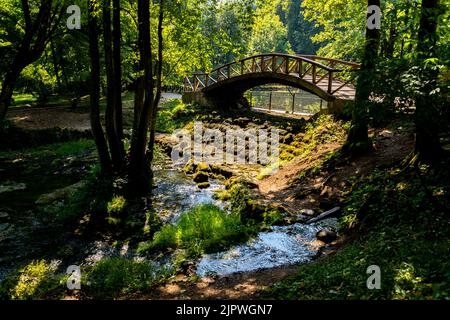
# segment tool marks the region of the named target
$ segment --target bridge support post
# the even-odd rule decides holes
[[[271,111],[272,103],[272,91],[270,91],[269,98],[269,111]]]
[[[294,114],[295,106],[295,97],[296,93],[293,93],[292,104],[292,114]]]

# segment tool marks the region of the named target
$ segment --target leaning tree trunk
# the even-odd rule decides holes
[[[442,150],[438,134],[439,113],[435,101],[435,95],[430,93],[436,88],[438,73],[437,69],[424,63],[426,59],[434,58],[436,55],[435,49],[437,37],[437,24],[439,13],[439,0],[423,0],[422,4],[420,24],[418,35],[418,44],[417,48],[419,59],[421,66],[421,80],[423,88],[420,96],[416,98],[416,103],[415,122],[416,128],[415,153],[420,160],[429,163],[435,163],[439,161],[442,154]]]
[[[354,106],[352,116],[352,124],[347,139],[345,147],[352,152],[362,152],[371,148],[368,137],[368,112],[369,100],[371,92],[373,75],[377,61],[380,36],[380,31],[376,28],[370,29],[366,27],[366,31],[364,51],[360,73],[357,80]],[[380,6],[380,0],[368,0],[368,7],[372,5]],[[367,20],[369,18],[370,14],[368,11],[366,18]]]
[[[16,53],[11,65],[2,82],[2,89],[0,95],[0,122],[4,119],[11,101],[15,85],[20,74],[25,67],[38,59],[44,50],[51,36],[54,32],[59,24],[63,15],[63,6],[59,4],[52,11],[53,0],[41,0],[38,11],[35,15],[35,19],[33,20],[28,0],[21,1],[25,25],[25,32],[20,44],[16,49]]]
[[[97,148],[99,156],[101,169],[102,174],[109,174],[111,171],[111,162],[107,145],[100,119],[99,103],[100,95],[100,58],[98,42],[99,35],[98,22],[95,14],[96,0],[88,0],[88,8],[89,12],[88,19],[89,47],[91,65],[90,104],[90,117],[91,129]]]
[[[107,137],[112,159],[112,163],[115,170],[119,170],[123,167],[124,161],[124,153],[121,149],[121,144],[116,125],[116,105],[115,83],[114,85],[115,79],[113,57],[111,23],[111,0],[105,0],[103,8],[103,21],[105,64],[107,83],[107,102],[105,114],[105,125]]]
[[[17,65],[13,65],[9,71],[8,71],[2,84],[2,89],[0,95],[0,121],[4,119],[6,115],[9,106],[10,106],[12,98],[14,88],[21,71],[22,71],[24,67]]]
[[[139,21],[138,39],[140,55],[140,65],[144,72],[144,78],[143,82],[144,92],[144,102],[139,116],[137,120],[136,129],[133,133],[130,152],[129,179],[129,191],[135,195],[147,193],[151,188],[151,169],[150,164],[146,159],[147,135],[149,127],[151,112],[151,108],[154,100],[153,85],[153,76],[151,62],[150,21],[150,13],[149,15],[150,5],[149,0],[138,0],[138,23]]]

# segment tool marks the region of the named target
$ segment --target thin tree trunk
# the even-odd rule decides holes
[[[148,161],[151,163],[154,157],[154,148],[156,123],[157,113],[159,102],[161,97],[162,83],[162,75],[163,53],[163,34],[162,36],[163,28],[162,26],[164,17],[164,1],[160,0],[159,14],[158,21],[158,60],[156,74],[156,90],[155,97],[152,108],[149,144],[148,148],[149,152],[148,157]]]
[[[435,49],[437,37],[437,24],[439,13],[439,0],[423,0],[422,4],[420,24],[418,35],[418,46],[417,46],[419,62],[421,65],[421,80],[424,85],[421,95],[416,100],[415,122],[416,126],[415,153],[419,155],[420,160],[430,163],[435,163],[440,160],[442,153],[438,132],[439,114],[435,102],[435,95],[429,94],[437,87],[437,81],[438,73],[437,69],[426,65],[424,60],[436,57]]]
[[[120,140],[121,150],[124,150],[122,141],[123,137],[123,130],[122,107],[122,102],[121,98],[122,84],[121,59],[121,53],[120,49],[121,39],[120,12],[120,0],[113,0],[113,32],[112,36],[113,40],[113,55],[114,77],[114,87],[115,125],[118,136]]]
[[[356,90],[354,106],[352,116],[352,124],[348,135],[346,144],[344,149],[348,149],[352,152],[363,152],[371,148],[368,137],[368,113],[369,99],[371,92],[373,75],[376,66],[378,55],[378,51],[380,39],[380,30],[376,29],[370,29],[366,27],[366,31],[364,53],[361,67],[356,86]],[[368,6],[375,5],[380,6],[380,0],[368,0]],[[370,17],[368,12],[366,20]]]
[[[138,120],[137,129],[133,134],[132,138],[130,154],[129,179],[129,190],[135,194],[144,194],[151,189],[151,169],[150,165],[146,160],[147,135],[151,113],[151,107],[154,99],[153,88],[153,76],[151,63],[150,18],[149,12],[150,8],[149,0],[138,0],[139,41],[140,56],[141,66],[144,70],[144,78],[143,82],[144,88],[144,104]]]
[[[57,82],[58,91],[62,90],[61,89],[61,79],[59,73],[59,68],[58,61],[57,61],[55,49],[53,39],[50,40],[50,45],[52,56],[52,60],[54,68],[56,78]]]
[[[89,48],[91,65],[90,106],[90,116],[91,130],[96,144],[100,160],[101,172],[108,175],[111,171],[111,162],[106,141],[100,119],[99,103],[100,95],[100,58],[98,42],[99,33],[97,21],[95,14],[95,10],[96,0],[88,0],[89,16],[88,14],[89,42]]]
[[[137,131],[140,117],[143,109],[144,101],[145,88],[144,87],[144,77],[142,76],[136,80],[135,88],[134,103],[134,111],[133,128],[133,132]]]
[[[111,16],[111,0],[105,0],[103,8],[104,50],[105,52],[105,64],[107,83],[107,102],[105,114],[105,124],[107,137],[114,169],[119,170],[123,167],[123,153],[121,149],[120,139],[117,133],[116,126],[116,109],[115,104],[116,100],[115,98],[114,71],[112,47]]]

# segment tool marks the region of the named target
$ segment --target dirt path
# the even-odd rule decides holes
[[[179,276],[170,283],[155,289],[151,295],[137,296],[131,298],[142,299],[240,299],[255,299],[258,295],[258,291],[271,285],[293,274],[297,271],[297,266],[287,266],[278,268],[261,270],[253,272],[240,273],[228,276],[224,276],[216,278],[206,277],[194,282],[188,280],[187,276]]]
[[[7,114],[7,118],[15,125],[21,128],[34,130],[58,127],[63,129],[80,130],[90,130],[90,122],[89,107],[81,107],[73,108],[70,106],[54,106],[52,107],[33,107],[27,108],[23,107],[17,108],[10,108]],[[168,99],[181,98],[181,94],[162,92],[162,99]],[[124,107],[125,113],[132,113],[132,107]]]
[[[90,122],[88,110],[79,111],[75,109],[71,109],[70,107],[63,106],[61,107],[54,107],[30,109],[20,109],[16,110],[12,109],[7,114],[8,119],[15,125],[21,128],[34,130],[37,129],[41,129],[58,127],[63,129],[65,128],[75,130],[90,130]]]
[[[362,176],[370,172],[377,167],[400,161],[413,149],[413,134],[407,130],[401,129],[392,130],[381,129],[373,132],[374,150],[369,154],[355,158],[351,162],[342,164],[331,171],[323,170],[309,178],[304,179],[300,182],[294,181],[299,173],[315,166],[329,151],[337,151],[341,146],[335,142],[322,145],[308,158],[291,162],[282,168],[275,174],[259,182],[258,186],[260,194],[273,204],[281,206],[293,214],[298,214],[300,209],[322,210],[338,204],[344,192],[348,190],[350,177]]]

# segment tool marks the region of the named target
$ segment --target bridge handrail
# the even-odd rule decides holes
[[[230,62],[220,66],[208,72],[195,72],[191,74],[193,77],[193,83],[186,76],[184,87],[186,91],[195,91],[200,90],[225,79],[229,79],[239,75],[258,72],[268,72],[288,74],[296,74],[302,79],[308,74],[313,78],[309,81],[316,85],[323,80],[328,79],[327,93],[332,95],[346,85],[352,82],[352,79],[347,79],[335,74],[345,71],[353,71],[359,68],[359,64],[338,59],[326,58],[313,55],[296,55],[281,53],[263,53]],[[333,82],[336,77],[344,82],[337,89],[333,89]],[[324,64],[316,60],[328,61],[330,65]],[[336,65],[344,65],[342,69],[335,68]],[[245,63],[251,60],[251,66]],[[344,66],[350,66],[352,70],[349,70]],[[235,66],[238,66],[238,71]],[[280,64],[280,58],[282,59]]]
[[[342,71],[343,70],[333,68],[308,58],[309,57],[280,53],[265,53],[263,54],[259,54],[233,61],[222,65],[211,70],[209,73],[210,74],[219,70],[235,64],[239,64],[246,61],[257,58],[266,57],[271,57],[275,56],[280,57],[284,57],[294,59],[299,59],[301,60],[317,66],[327,71],[336,72]],[[201,73],[204,74],[209,74],[207,73]]]
[[[350,66],[354,69],[359,69],[361,65],[361,64],[355,62],[343,60],[341,59],[331,58],[323,57],[315,55],[300,55],[300,56],[308,58],[312,60],[323,60],[331,62],[335,62],[341,64]]]

